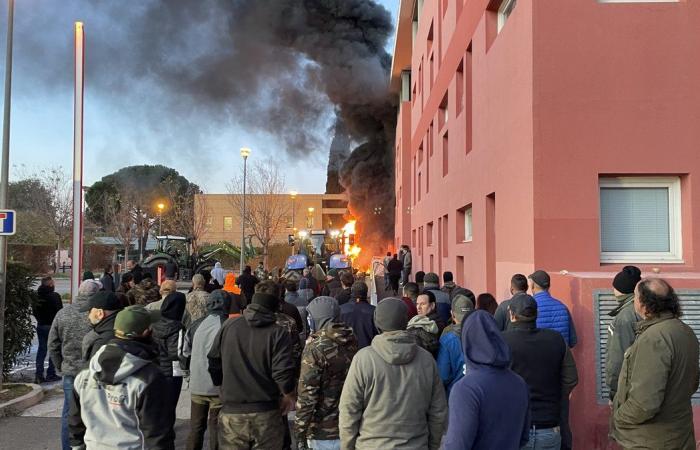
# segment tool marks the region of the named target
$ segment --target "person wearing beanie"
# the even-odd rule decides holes
[[[343,449],[368,448],[401,448],[407,450],[439,450],[445,426],[447,413],[445,393],[434,359],[430,353],[418,346],[414,338],[405,331],[408,321],[406,304],[399,298],[387,298],[379,303],[374,314],[377,328],[383,333],[374,338],[370,348],[361,349],[353,358],[340,398],[340,437]]]
[[[158,320],[160,312],[146,310],[142,305],[132,305],[117,313],[114,322],[114,339],[100,348],[90,360],[89,367],[76,375],[71,397],[69,422],[70,448],[76,449],[119,448],[136,448],[175,450],[175,436],[171,425],[175,420],[175,411],[163,407],[163,401],[168,398],[167,384],[162,373],[154,361],[157,357],[158,352],[151,338],[152,327]]]
[[[279,308],[280,297],[263,291],[252,295],[251,304],[246,307],[241,317],[226,321],[216,335],[208,356],[208,370],[214,386],[220,386],[221,411],[219,415],[219,445],[223,448],[250,448],[283,449],[285,427],[281,417],[293,409],[295,401],[295,369],[289,332],[276,324],[275,314]]]
[[[96,279],[92,271],[87,270],[83,273],[81,281],[92,280]]]
[[[325,448],[340,448],[338,421],[340,395],[352,360],[357,350],[357,341],[350,327],[339,321],[340,309],[336,300],[328,296],[321,296],[313,300],[306,308],[313,330],[302,356],[301,372],[297,388],[298,396],[296,405],[295,430],[296,441],[302,449],[306,444],[310,449]]]
[[[219,387],[214,385],[207,369],[207,356],[213,345],[216,335],[227,318],[231,304],[231,294],[223,290],[214,290],[207,298],[207,307],[208,315],[194,322],[187,331],[184,338],[180,359],[183,370],[190,370],[189,388],[191,395],[191,404],[190,431],[187,442],[187,450],[202,450],[205,432],[209,429],[209,449],[218,449],[218,417],[221,410],[221,402],[219,396]]]
[[[464,374],[464,360],[461,341],[461,325],[465,317],[474,311],[474,304],[468,297],[461,295],[457,295],[453,301],[452,306],[452,319],[454,323],[446,328],[442,334],[439,341],[439,350],[437,358],[437,364],[441,379],[445,388],[448,399],[451,388],[454,384],[461,379]]]
[[[511,325],[502,335],[503,340],[507,343],[511,351],[511,369],[523,378],[529,387],[531,420],[532,428],[529,434],[529,445],[525,448],[560,448],[562,444],[561,424],[562,418],[562,404],[578,382],[577,368],[571,352],[560,334],[553,330],[536,327],[539,306],[533,297],[523,293],[513,297],[509,307]]]
[[[612,402],[617,392],[618,381],[626,350],[634,343],[636,334],[635,324],[642,319],[636,312],[634,306],[634,294],[636,286],[641,280],[641,270],[635,266],[626,266],[616,274],[612,282],[613,290],[618,306],[609,313],[612,319],[607,331],[608,335],[606,353],[606,383],[609,389],[609,398]]]
[[[363,281],[355,281],[351,288],[351,300],[340,307],[340,320],[351,327],[358,341],[358,348],[363,348],[369,346],[374,338],[378,333],[374,321],[375,306],[368,304],[368,285]]]

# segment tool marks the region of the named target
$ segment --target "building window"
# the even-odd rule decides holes
[[[681,223],[681,202],[680,181],[678,177],[613,177],[600,179],[600,214],[601,262],[682,262]]]
[[[207,216],[206,219],[206,226],[209,227],[213,225],[213,216]]]
[[[443,136],[442,140],[443,168],[442,166],[443,173],[443,177],[447,175],[449,170],[449,144],[448,131],[446,130]]]
[[[457,243],[472,242],[472,205],[468,205],[457,210],[457,220],[456,229]]]
[[[499,33],[511,15],[517,3],[517,0],[504,0],[500,7],[498,11],[498,31]]]
[[[229,216],[227,216],[223,218],[223,227],[224,231],[232,231],[233,227],[233,218]]]
[[[433,244],[433,231],[434,225],[433,227],[433,222],[429,222],[427,225],[426,232],[426,245],[428,246],[432,246]]]
[[[292,221],[292,216],[286,216],[285,221],[286,219],[286,228],[291,229],[294,227],[293,220]]]

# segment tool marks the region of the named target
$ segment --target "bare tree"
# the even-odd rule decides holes
[[[245,219],[246,228],[250,233],[261,245],[265,266],[268,267],[268,251],[270,244],[274,237],[282,232],[287,226],[287,218],[292,214],[292,201],[286,193],[285,178],[279,166],[271,160],[251,164],[246,183],[246,197]],[[243,207],[243,177],[241,175],[233,178],[227,187],[229,192],[228,201],[241,218]]]
[[[166,228],[178,234],[182,234],[191,239],[193,252],[197,253],[200,243],[200,239],[206,230],[207,226],[206,222],[209,212],[206,202],[197,200],[197,195],[202,194],[202,190],[195,184],[189,184],[183,192],[182,185],[167,179],[164,183],[164,191],[167,202],[167,208],[164,219]]]
[[[35,185],[35,189],[30,190],[22,200],[24,208],[37,213],[38,219],[42,221],[53,236],[57,251],[56,268],[61,266],[61,245],[69,243],[72,229],[73,198],[71,176],[61,167],[44,168],[32,172],[25,166],[15,167],[15,171],[19,178],[28,182],[28,186]]]
[[[115,195],[104,195],[102,202],[102,213],[108,226],[106,231],[113,236],[122,246],[124,250],[124,260],[127,261],[136,230],[135,220],[130,212],[133,208],[131,195],[127,192],[119,192]]]

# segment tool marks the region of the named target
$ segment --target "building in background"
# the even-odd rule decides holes
[[[254,202],[272,203],[271,197],[281,205],[275,211],[270,211],[272,215],[278,214],[282,219],[282,225],[276,228],[271,244],[287,244],[289,235],[299,231],[324,230],[340,230],[346,221],[344,217],[348,214],[347,205],[347,199],[345,194],[298,194],[293,198],[289,194],[271,196],[248,194],[246,197],[249,209]],[[202,235],[199,239],[199,243],[216,243],[222,241],[227,241],[239,246],[241,233],[240,209],[236,205],[240,203],[241,194],[204,194],[197,195],[195,203],[196,207],[195,217],[205,219]],[[247,226],[246,236],[252,235],[252,230]],[[253,246],[259,245],[253,237]]]
[[[700,3],[683,1],[583,0],[401,0],[391,75],[391,89],[401,99],[396,132],[396,245],[407,244],[413,248],[413,271],[454,271],[458,283],[478,292],[490,291],[500,299],[507,298],[510,276],[543,268],[553,274],[553,294],[567,302],[579,331],[579,344],[575,350],[581,381],[573,394],[571,419],[577,448],[607,448],[608,410],[604,371],[605,330],[614,301],[611,289],[612,276],[624,265],[637,264],[648,277],[658,272],[681,291],[686,320],[698,332],[700,328],[700,260],[695,261],[695,248],[700,248],[700,209],[692,199],[700,197],[700,170],[698,121],[700,117],[700,60],[691,56],[700,52]]]

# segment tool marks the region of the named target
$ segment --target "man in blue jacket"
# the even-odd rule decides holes
[[[452,316],[454,324],[447,327],[440,338],[440,347],[437,358],[437,362],[439,373],[445,387],[448,398],[452,387],[464,374],[464,357],[461,342],[461,324],[465,316],[474,310],[474,306],[470,299],[462,295],[455,296],[452,306]]]
[[[551,329],[560,333],[569,348],[573,348],[577,342],[577,337],[575,327],[568,308],[560,301],[549,294],[550,284],[550,277],[547,272],[541,270],[537,270],[528,277],[530,281],[530,289],[537,304],[538,314],[536,325],[537,328]],[[569,410],[569,404],[568,397],[565,397],[561,403],[562,410],[561,417],[561,436],[562,440],[561,447],[562,450],[570,450],[572,443],[572,437],[568,422]]]
[[[476,310],[467,317],[462,325],[461,337],[467,369],[467,373],[453,387],[450,394],[448,429],[443,441],[443,450],[518,450],[528,442],[530,425],[528,388],[524,380],[510,369],[511,359],[510,349],[503,339],[492,316],[486,311]]]

